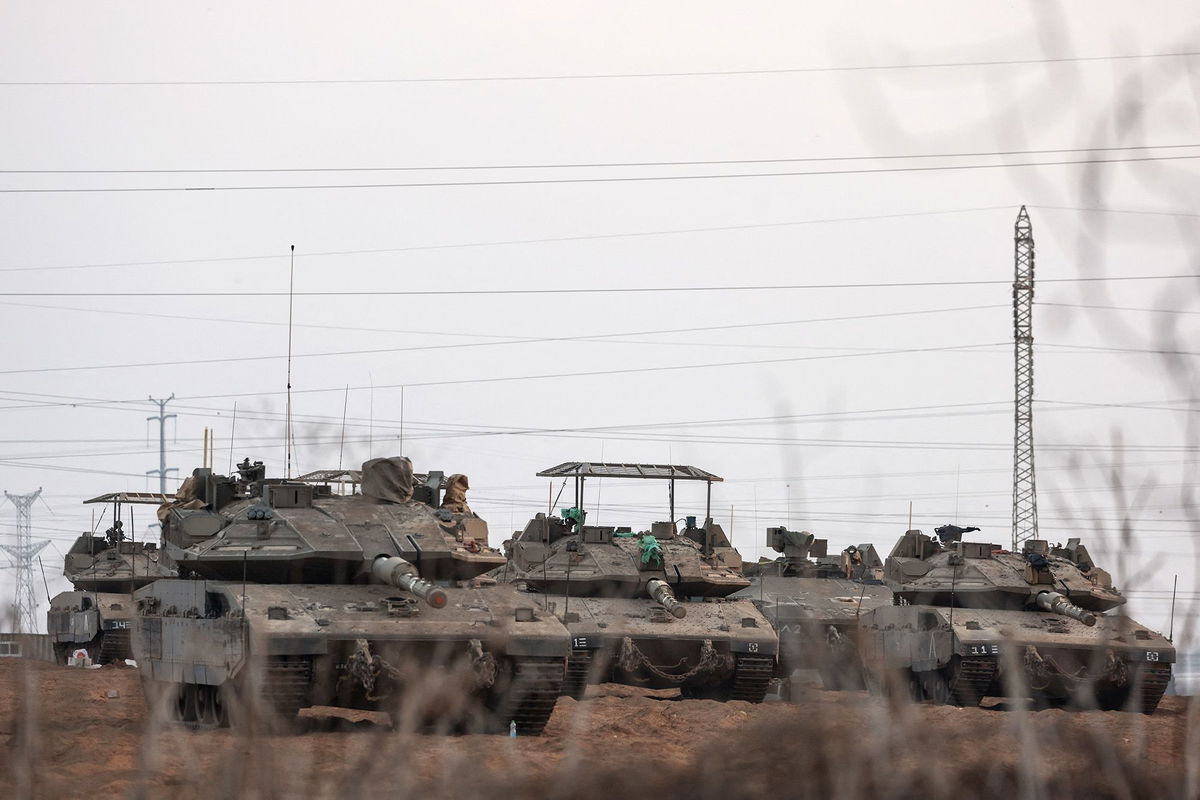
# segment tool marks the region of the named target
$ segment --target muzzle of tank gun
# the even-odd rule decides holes
[[[1066,597],[1057,592],[1044,591],[1039,593],[1036,597],[1037,604],[1043,609],[1072,618],[1090,627],[1096,625],[1096,618],[1095,614],[1069,602]]]
[[[680,619],[686,617],[686,606],[676,599],[669,585],[661,579],[653,578],[647,582],[646,587],[651,598],[661,605],[675,617]]]
[[[392,556],[379,556],[372,562],[371,573],[379,581],[402,589],[419,597],[435,608],[443,608],[447,603],[447,595],[442,589],[419,577],[414,566],[403,558]]]

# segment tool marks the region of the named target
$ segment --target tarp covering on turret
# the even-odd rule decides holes
[[[413,495],[413,470],[411,461],[408,457],[399,456],[395,457],[370,459],[362,464],[362,494],[369,499],[384,503],[402,503],[411,500]]]
[[[456,513],[472,513],[466,502],[466,493],[469,488],[468,476],[462,474],[452,474],[447,478],[445,492],[441,507]]]

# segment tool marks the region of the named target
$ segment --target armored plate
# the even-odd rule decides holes
[[[933,631],[937,649],[953,647],[960,656],[1000,656],[1005,649],[1032,646],[1043,652],[1056,651],[1115,652],[1130,661],[1173,663],[1176,657],[1173,644],[1160,634],[1123,615],[1104,615],[1097,617],[1095,626],[1090,627],[1074,619],[1047,612],[933,607],[925,606],[882,607],[863,620],[867,630],[884,632],[886,640],[916,642],[911,637],[905,638],[903,634],[916,631]],[[929,650],[926,644],[913,645],[923,651]],[[897,645],[898,651],[907,649],[908,645]]]
[[[393,587],[381,585],[273,585],[165,579],[138,591],[139,610],[134,629],[135,652],[144,676],[160,685],[178,687],[182,720],[221,721],[208,703],[249,686],[286,718],[307,705],[333,705],[394,710],[401,695],[420,705],[421,697],[410,693],[443,675],[457,700],[432,712],[436,715],[460,713],[473,703],[486,710],[489,731],[506,731],[511,720],[522,733],[539,734],[550,716],[560,689],[570,645],[568,632],[559,621],[508,585],[474,589],[447,588],[447,605],[432,609]]]
[[[563,692],[582,699],[587,684],[611,681],[660,689],[679,688],[684,696],[761,703],[774,669],[779,640],[768,622],[750,602],[726,599],[685,602],[686,616],[679,619],[653,600],[641,598],[571,598],[569,602],[560,597],[547,600],[549,607],[561,615],[571,636],[572,651]]]
[[[571,633],[573,649],[597,649],[607,641],[619,642],[625,637],[633,637],[636,641],[657,639],[666,640],[713,641],[733,652],[773,655],[777,649],[777,639],[769,623],[751,602],[731,600],[685,602],[686,618],[677,619],[652,600],[637,598],[571,598],[569,604],[564,604],[563,597],[551,598],[557,609],[564,609],[567,630]]]

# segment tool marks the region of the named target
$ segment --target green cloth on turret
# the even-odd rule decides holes
[[[661,569],[663,565],[663,552],[661,546],[656,538],[652,535],[646,534],[641,537],[638,542],[641,553],[641,560],[643,565],[653,569]]]

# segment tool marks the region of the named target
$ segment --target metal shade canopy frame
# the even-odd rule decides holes
[[[537,473],[537,477],[560,478],[575,478],[575,507],[583,511],[583,490],[585,481],[588,477],[663,480],[669,483],[669,502],[670,522],[675,522],[675,484],[677,480],[706,482],[706,509],[705,520],[711,519],[711,487],[714,482],[722,482],[723,478],[699,468],[683,465],[594,462],[566,462]]]

